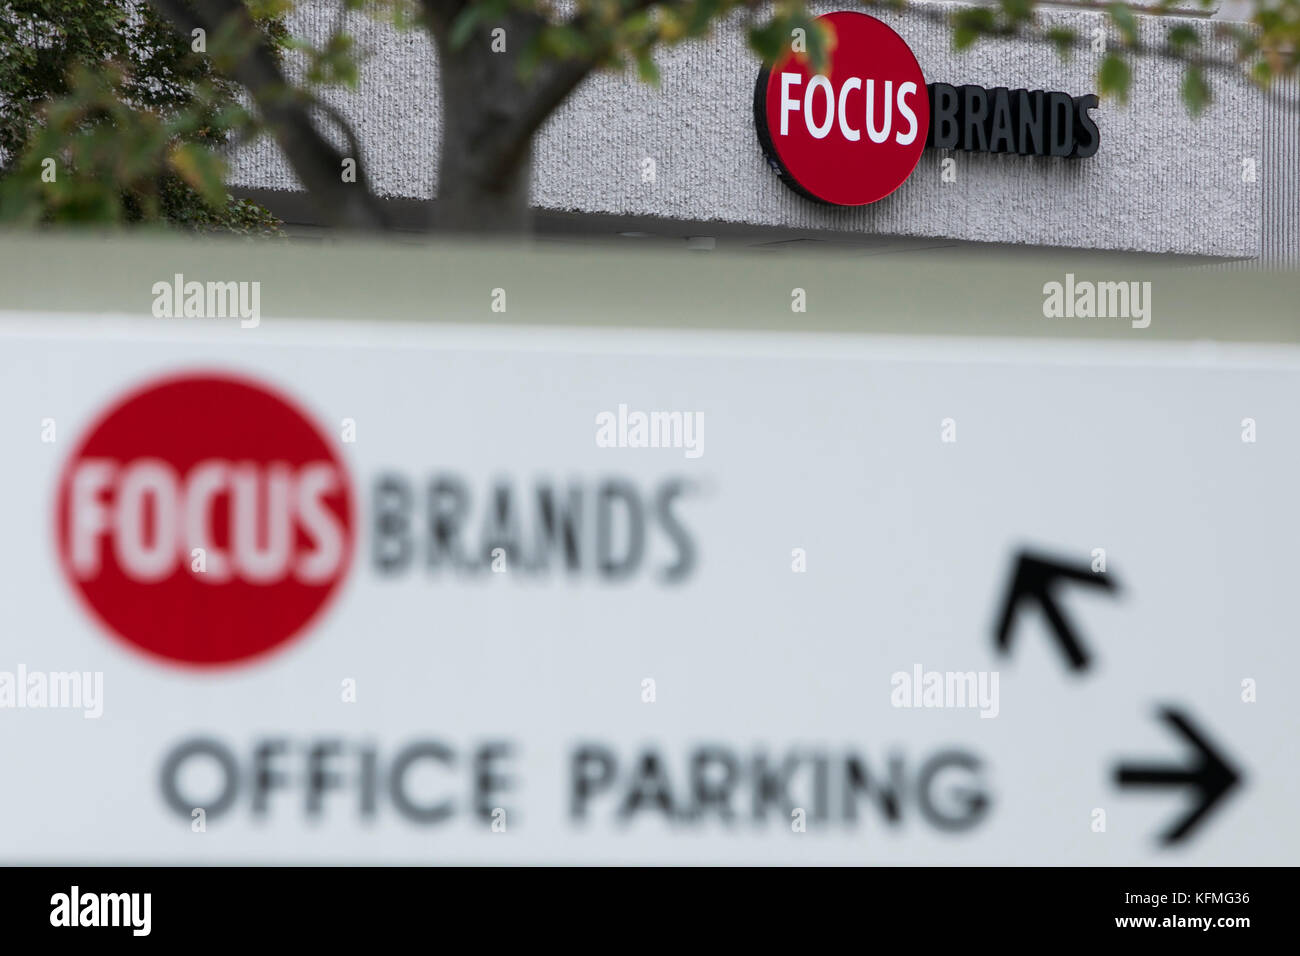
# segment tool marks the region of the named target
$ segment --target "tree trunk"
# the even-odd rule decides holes
[[[519,56],[536,25],[535,18],[511,14],[480,26],[460,49],[452,49],[445,28],[436,32],[439,55],[438,67],[441,97],[442,134],[434,222],[438,230],[493,234],[526,234],[531,232],[532,129],[503,143],[502,132],[518,127],[532,91],[518,76]],[[493,29],[505,28],[504,52],[493,52]]]

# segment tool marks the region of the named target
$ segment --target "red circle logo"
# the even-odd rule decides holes
[[[94,424],[64,467],[57,494],[56,530],[61,563],[75,589],[102,623],[134,647],[170,661],[188,665],[222,665],[245,661],[278,647],[303,630],[345,578],[353,550],[353,497],[347,471],[323,435],[290,400],[252,381],[218,374],[192,374],[156,381],[122,399]]]
[[[928,91],[920,66],[903,39],[885,23],[862,13],[840,12],[817,17],[829,36],[826,72],[813,73],[806,53],[787,50],[771,69],[760,73],[755,96],[755,116],[761,144],[787,184],[809,198],[836,205],[865,205],[892,194],[912,173],[926,144],[930,120]]]

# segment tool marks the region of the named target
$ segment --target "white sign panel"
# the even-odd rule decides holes
[[[777,335],[517,330],[355,323],[88,320],[11,315],[0,318],[0,396],[2,400],[0,752],[10,772],[0,794],[0,860],[27,862],[781,862],[1034,864],[1295,863],[1300,835],[1292,820],[1300,779],[1293,757],[1300,705],[1282,681],[1299,668],[1293,604],[1300,528],[1300,355],[1293,349]]]

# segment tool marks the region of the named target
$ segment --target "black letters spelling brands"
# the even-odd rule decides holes
[[[559,574],[588,576],[608,582],[626,581],[649,570],[662,584],[678,584],[688,579],[696,564],[696,541],[678,510],[694,486],[685,478],[669,477],[648,485],[610,475],[593,482],[578,481],[517,483],[503,476],[480,488],[464,476],[439,472],[418,483],[401,474],[386,471],[374,482],[373,565],[388,577],[423,568],[432,574],[445,570],[468,578],[499,570],[534,578]]]
[[[1098,97],[1093,94],[1074,97],[1062,92],[999,88],[989,89],[972,85],[954,86],[942,83],[928,84],[931,121],[927,147],[932,148],[1062,157],[1085,158],[1096,154],[1100,143],[1099,130],[1088,111],[1098,106]]]

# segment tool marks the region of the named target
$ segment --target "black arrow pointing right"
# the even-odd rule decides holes
[[[1199,794],[1196,806],[1160,838],[1167,845],[1182,841],[1205,816],[1241,778],[1236,771],[1225,762],[1203,736],[1196,731],[1187,716],[1172,708],[1163,708],[1160,713],[1162,717],[1196,748],[1197,759],[1194,763],[1180,767],[1144,765],[1121,765],[1116,768],[1115,781],[1122,787],[1191,787]]]

